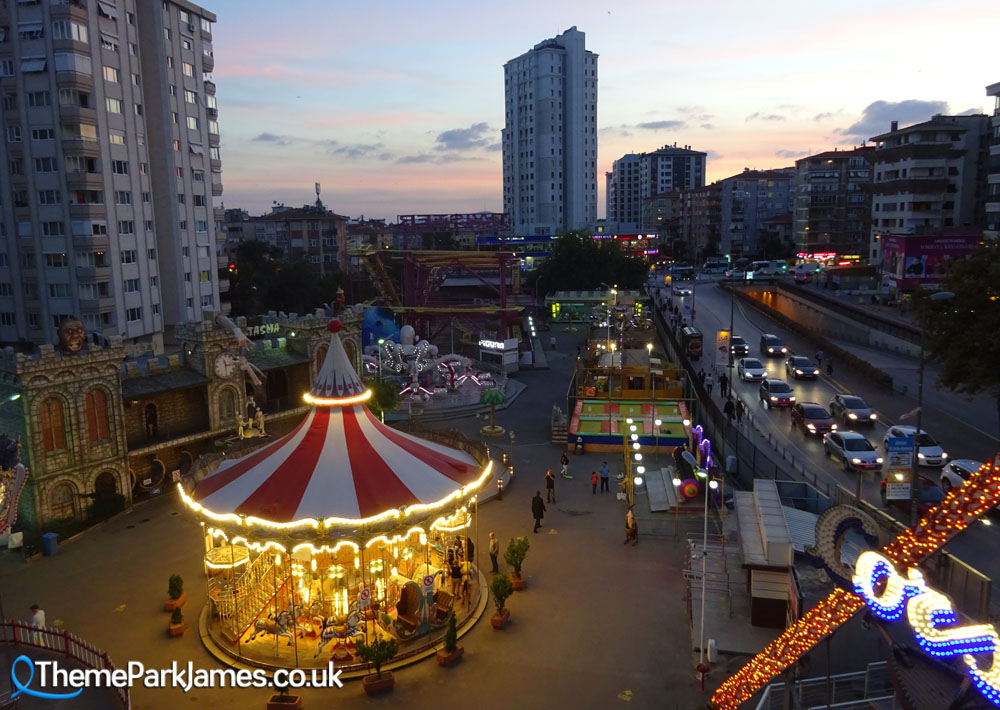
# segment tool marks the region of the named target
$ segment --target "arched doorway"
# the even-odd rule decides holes
[[[49,511],[51,518],[56,520],[69,519],[75,519],[77,516],[77,497],[75,488],[70,482],[61,482],[52,488],[49,494]]]
[[[363,371],[357,357],[357,349],[353,341],[348,339],[344,339],[343,342],[344,349],[350,363],[356,372],[362,373]]]
[[[147,439],[152,440],[156,438],[158,434],[158,413],[156,405],[152,403],[147,403],[144,408],[144,420],[146,431]]]
[[[94,482],[93,501],[91,508],[91,516],[96,520],[103,520],[119,512],[124,508],[125,498],[119,491],[117,475],[112,471],[104,471],[98,475]]]
[[[219,392],[219,410],[220,426],[235,426],[237,413],[237,401],[236,392],[230,387],[224,387]]]
[[[313,379],[319,373],[328,352],[328,345],[323,344],[316,348],[314,359],[314,364]]]

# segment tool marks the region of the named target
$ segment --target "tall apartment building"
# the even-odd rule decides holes
[[[987,199],[985,208],[984,235],[993,239],[1000,238],[1000,82],[986,87],[987,96],[994,97],[994,106],[992,114],[989,144]]]
[[[202,310],[219,307],[217,243],[225,238],[221,211],[213,210],[213,198],[222,192],[215,86],[204,76],[213,69],[212,13],[182,0],[111,0],[44,2],[5,2],[0,12],[4,29],[0,46],[0,91],[3,95],[4,138],[0,182],[0,342],[54,342],[56,325],[68,315],[79,315],[89,332],[152,344],[158,352],[176,324],[201,320]]]
[[[514,235],[544,235],[591,226],[596,220],[597,189],[596,174],[597,55],[585,49],[585,35],[574,26],[556,37],[544,41],[504,65],[505,99],[505,126],[502,133],[503,172],[503,203]]]
[[[613,163],[612,171],[606,174],[606,218],[610,222],[637,227],[642,223],[643,201],[650,196],[704,186],[707,153],[691,150],[690,146],[679,147],[675,144],[647,153],[625,155]]]
[[[730,255],[733,261],[740,258],[752,258],[762,255],[761,221],[792,212],[794,194],[795,168],[783,168],[775,170],[760,171],[746,169],[741,173],[719,181],[720,247],[722,253]]]
[[[681,239],[686,245],[686,251],[688,262],[693,265],[700,264],[705,256],[719,254],[721,248],[720,225],[720,212],[721,192],[720,183],[715,183],[682,192],[680,202],[679,228]]]
[[[318,197],[316,203],[298,208],[291,208],[281,205],[274,206],[271,213],[250,219],[254,229],[255,239],[279,248],[287,259],[304,259],[309,263],[310,271],[320,277],[341,268],[345,272],[349,270],[347,255],[347,226],[348,218],[327,209]]]
[[[834,252],[840,255],[855,255],[866,262],[870,230],[871,206],[872,161],[875,151],[873,145],[849,150],[829,151],[797,160],[794,205],[794,240],[797,251],[810,253],[823,252]]]
[[[987,138],[990,119],[987,115],[953,116],[935,115],[930,120],[900,129],[894,120],[889,132],[870,138],[877,145],[873,160],[874,178],[872,185],[872,215],[870,259],[877,262],[879,255],[878,237],[882,231],[904,234],[930,234],[957,228],[981,227],[985,220],[987,156]]]

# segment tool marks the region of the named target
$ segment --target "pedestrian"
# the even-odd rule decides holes
[[[729,378],[725,372],[720,375],[719,381],[720,387],[720,396],[724,399],[728,396]]]
[[[637,544],[638,539],[637,534],[637,523],[633,512],[633,508],[630,506],[627,511],[625,524],[626,534],[626,538],[623,544],[627,544],[631,539],[633,547]]]
[[[599,478],[597,472],[593,471],[591,476],[592,492],[595,496],[597,492]]]
[[[552,350],[556,350],[556,338],[553,334],[553,336],[550,336],[550,346]]]
[[[704,381],[704,385],[708,394],[711,396],[714,382],[714,377],[711,372],[707,372],[705,376]]]
[[[726,416],[731,424],[735,416],[735,405],[732,398],[728,398],[725,403],[723,411]]]
[[[555,503],[554,480],[554,476],[551,471],[551,469],[547,469],[545,476],[545,483],[547,492],[546,497],[546,502],[550,502]]]
[[[567,453],[564,451],[561,456],[561,476],[567,479],[572,477],[568,473],[568,469],[569,459]]]
[[[450,592],[453,598],[457,599],[461,595],[462,576],[463,578],[462,571],[461,561],[456,558],[450,564]]]
[[[704,369],[705,368],[701,368],[698,373],[698,377],[702,386],[706,385],[705,384],[706,373]]]
[[[833,376],[833,371],[834,371],[832,358],[831,358],[827,360],[827,365],[826,369],[828,376]]]
[[[536,494],[531,501],[532,513],[535,523],[533,532],[537,533],[538,529],[542,527],[541,520],[543,519],[546,508],[545,504],[541,497],[540,491],[536,491]]]
[[[820,367],[822,366],[822,362],[824,355],[823,349],[818,349],[815,354],[815,358],[817,362],[817,366]]]
[[[496,575],[499,571],[498,565],[499,543],[493,531],[489,532],[489,543],[488,550],[492,568],[491,573]]]
[[[44,610],[37,604],[33,604],[30,608],[32,615],[30,622],[32,626],[42,630],[46,625],[46,616]],[[46,646],[44,635],[39,631],[34,631],[32,635],[35,645]]]
[[[610,472],[608,462],[604,461],[600,468],[600,488],[601,492],[609,492],[609,478]]]
[[[745,408],[742,400],[738,399],[735,406],[735,411],[737,423],[738,426],[741,425],[742,419],[745,412]]]

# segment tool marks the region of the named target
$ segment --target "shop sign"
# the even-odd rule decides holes
[[[489,351],[500,352],[504,351],[504,344],[503,342],[484,339],[481,339],[478,344],[481,349]]]

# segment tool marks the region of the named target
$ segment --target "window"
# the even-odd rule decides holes
[[[184,257],[188,257],[189,255],[189,247],[183,245],[182,250],[182,256]],[[186,281],[190,281],[189,275],[185,275],[187,276]]]
[[[8,111],[12,111],[17,110],[18,106],[17,99],[17,95],[12,93],[4,94],[3,99],[3,110]]]
[[[173,68],[173,60],[171,56],[166,56],[166,63],[168,68]],[[175,89],[171,84],[170,89],[170,94],[171,96],[175,95]]]
[[[39,418],[41,426],[43,439],[43,449],[46,453],[66,449],[65,431],[63,417],[63,409],[60,400],[51,397],[44,400],[40,405]]]
[[[7,142],[13,143],[17,142],[21,142],[21,133],[20,126],[7,126]]]
[[[58,168],[56,158],[52,157],[48,157],[44,158],[35,158],[35,173],[44,173],[57,172]]]
[[[48,91],[36,91],[28,93],[28,103],[29,107],[45,107],[50,106],[50,95]]]
[[[179,193],[177,196],[177,200],[178,204],[185,204],[186,202],[186,197],[184,193]]]
[[[186,272],[185,274],[184,272],[184,281],[190,284],[191,280],[191,276],[190,272]]]
[[[187,128],[193,130],[199,130],[200,126],[199,118],[191,116],[186,117]]]
[[[183,230],[187,230],[188,225],[186,220],[181,220],[179,223],[179,229]]]
[[[64,268],[69,266],[67,254],[63,253],[46,253],[44,254],[46,266],[56,268]]]
[[[66,298],[70,297],[70,289],[69,284],[61,283],[49,284],[48,292],[50,297],[55,298]]]
[[[93,73],[92,63],[90,57],[73,52],[56,52],[54,56],[54,62],[56,71],[70,71],[90,75]]]
[[[194,182],[204,182],[204,171],[198,170],[192,170],[192,178]]]
[[[157,287],[158,285],[158,276],[151,276],[149,279],[149,285],[152,287]]]
[[[75,89],[60,89],[59,94],[59,101],[60,105],[71,106],[78,106],[84,108],[90,108],[90,94],[86,93],[82,93]]]
[[[195,194],[197,195],[193,195],[193,203],[195,207],[206,207],[206,199],[204,195],[199,195]],[[205,231],[204,229],[200,231]]]
[[[206,270],[199,271],[199,281],[204,283],[210,281],[210,271]]]
[[[104,66],[103,71],[104,79],[109,82],[120,83],[120,74],[119,69],[114,67],[108,66]]]
[[[107,2],[99,0],[98,5],[98,15],[108,19],[117,20],[117,11],[113,2]]]
[[[140,84],[140,77],[137,73],[132,73],[131,76],[131,80],[133,85],[135,86],[139,86]]]
[[[142,105],[138,103],[137,103],[133,105],[135,115],[139,116],[143,115],[143,112]]]
[[[180,150],[180,141],[178,140],[174,140],[173,143],[173,148],[176,152]]]
[[[29,327],[38,328],[40,327],[40,321],[39,314],[35,312],[28,312],[27,319]]]
[[[42,23],[38,22],[27,22],[25,23],[20,23],[18,27],[18,35],[20,40],[34,40],[44,38],[44,29]]]
[[[139,170],[140,174],[147,174],[148,170],[148,166],[147,163],[143,162],[139,164]]]
[[[205,107],[212,109],[216,109],[217,107],[216,97],[211,95],[205,95]]]
[[[56,21],[52,23],[52,35],[54,39],[65,39],[74,40],[82,42],[88,42],[87,26],[78,23],[66,21]]]
[[[153,220],[146,220],[145,223],[145,230],[149,232],[153,231],[154,227],[154,225]]]
[[[151,201],[151,193],[149,192],[143,192],[142,194],[143,202],[146,203],[150,203]]]
[[[61,203],[61,194],[59,190],[38,190],[38,200],[40,205],[55,205]]]
[[[107,224],[104,222],[92,222],[90,225],[90,233],[95,236],[107,235]]]
[[[147,259],[150,260],[156,260],[156,250],[155,248],[151,248],[147,250]]]
[[[54,221],[42,222],[43,236],[64,236],[64,225],[62,222]]]
[[[172,37],[172,33],[170,29],[168,28],[164,28],[164,38],[169,41]]]
[[[93,389],[85,395],[85,404],[88,438],[90,442],[104,441],[110,438],[108,419],[107,394],[101,389]]]
[[[185,102],[193,104],[197,103],[197,94],[194,92],[186,89],[184,93],[185,97]]]
[[[137,262],[137,255],[135,250],[121,250],[121,264],[131,264]]]
[[[133,56],[137,56],[138,52],[138,48],[136,44],[132,43],[128,43],[129,50],[129,54]]]
[[[12,286],[10,282],[0,282],[0,296],[13,296],[13,291]]]
[[[109,113],[122,114],[122,105],[120,100],[115,98],[108,97],[106,100],[106,108]]]
[[[158,303],[153,303],[151,309],[153,315],[159,315],[160,313],[160,304]]]
[[[2,312],[0,315],[0,325],[9,326],[16,325],[16,315],[12,312]]]
[[[189,297],[190,298],[186,298],[185,304],[187,308],[192,308],[193,306],[193,298]]]
[[[112,171],[114,174],[125,175],[129,175],[129,165],[127,161],[118,160],[114,160],[112,163]]]
[[[121,132],[115,131],[109,131],[109,140],[111,144],[125,145],[125,134]]]
[[[211,22],[205,18],[200,18],[201,30],[207,33],[211,33],[212,29]]]
[[[196,223],[196,232],[208,232],[208,225],[207,221],[199,220]]]
[[[119,49],[118,38],[112,35],[101,32],[100,35],[100,42],[102,49],[114,52],[118,52]]]
[[[212,294],[207,294],[201,296],[201,306],[204,308],[210,308],[214,306],[214,298]]]
[[[184,39],[182,41],[182,48],[185,50],[191,51],[193,48],[192,42],[190,40]]]
[[[115,203],[121,205],[128,205],[132,204],[131,193],[130,191],[115,191]]]
[[[221,161],[221,155],[219,147],[211,146],[210,149],[210,159],[212,160]]]
[[[192,154],[204,156],[204,150],[201,145],[190,144],[189,149]]]
[[[179,123],[179,116],[177,112],[171,112],[171,119],[173,124],[176,125]]]
[[[55,140],[54,129],[48,128],[42,129],[32,129],[32,140],[38,141]]]
[[[0,76],[14,76],[14,64],[12,59],[2,59],[0,62]]]
[[[140,288],[138,278],[131,278],[129,279],[125,279],[123,283],[123,293],[134,293],[139,292]]]
[[[126,19],[128,24],[131,25],[135,25],[135,14],[131,12],[126,12]]]
[[[185,76],[194,77],[194,69],[193,64],[186,62],[182,62],[182,71]]]
[[[93,268],[104,267],[109,266],[106,253],[102,251],[96,252],[76,252],[77,267]]]
[[[218,122],[213,120],[208,120],[208,127],[209,133],[219,135],[219,129]]]
[[[142,318],[142,307],[134,307],[132,308],[128,308],[126,313],[127,317],[127,321],[131,322],[140,321]]]
[[[189,13],[181,8],[178,13],[179,19],[181,24],[191,24],[191,18]]]
[[[122,235],[134,234],[134,221],[130,220],[119,220],[118,223],[118,233]]]

